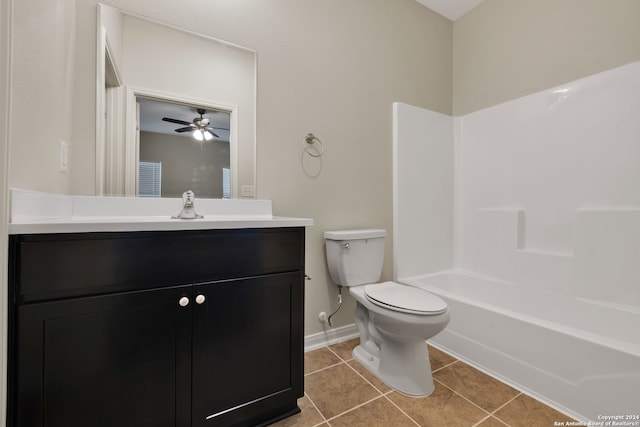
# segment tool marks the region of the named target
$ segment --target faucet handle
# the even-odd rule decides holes
[[[182,196],[183,203],[183,207],[179,214],[171,217],[173,219],[195,219],[204,218],[203,216],[196,213],[194,206],[195,195],[193,191],[189,190],[184,192]]]
[[[195,193],[191,190],[187,190],[189,191],[185,191],[182,195],[183,203],[184,206],[193,206],[195,198]]]

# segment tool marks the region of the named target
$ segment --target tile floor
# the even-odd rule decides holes
[[[305,396],[298,401],[302,412],[272,425],[279,427],[343,427],[462,426],[495,427],[536,427],[553,426],[555,421],[569,421],[568,417],[528,396],[433,347],[429,348],[435,386],[434,394],[424,398],[409,397],[391,389],[376,378],[351,357],[352,350],[359,342],[358,338],[305,353]]]

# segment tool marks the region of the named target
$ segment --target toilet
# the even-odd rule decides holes
[[[349,287],[349,291],[356,301],[355,322],[360,335],[360,344],[353,351],[354,358],[387,385],[403,393],[414,396],[425,396],[431,394],[434,388],[426,341],[444,329],[449,320],[449,312],[445,301],[433,294],[421,289],[392,282],[376,283],[380,278],[384,257],[384,242],[387,231],[379,229],[362,230],[328,231],[324,233],[328,268],[332,279],[337,285]]]

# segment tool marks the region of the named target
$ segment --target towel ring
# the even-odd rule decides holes
[[[321,157],[324,153],[324,149],[322,141],[311,133],[308,133],[305,137],[304,141],[307,145],[305,146],[304,151],[308,154],[313,157]],[[311,147],[316,143],[320,146],[319,150]]]

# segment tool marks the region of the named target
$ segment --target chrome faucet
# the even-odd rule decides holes
[[[194,206],[195,195],[193,191],[189,190],[184,192],[182,196],[183,202],[183,207],[179,214],[175,215],[170,218],[174,219],[195,219],[204,218],[203,216],[196,213]]]

